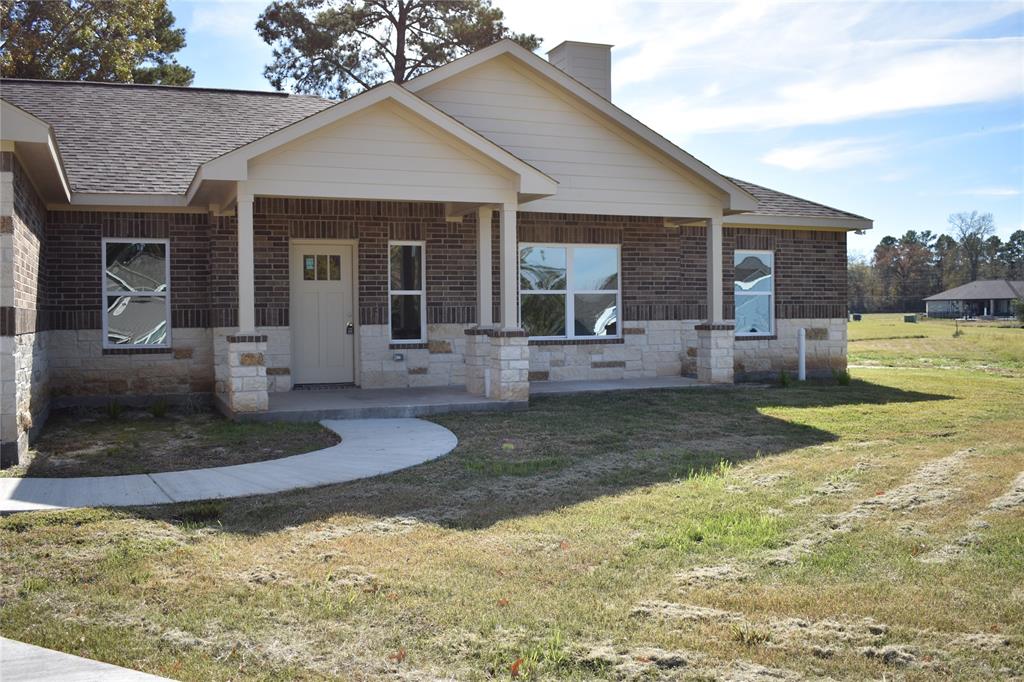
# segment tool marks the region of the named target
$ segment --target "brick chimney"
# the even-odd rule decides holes
[[[605,98],[611,101],[611,51],[612,45],[572,41],[565,41],[548,52],[548,61]]]

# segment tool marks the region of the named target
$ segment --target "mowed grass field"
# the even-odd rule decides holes
[[[849,362],[854,365],[901,367],[932,367],[970,369],[1005,375],[1024,376],[1024,355],[1021,351],[1022,328],[1019,322],[959,321],[918,317],[918,323],[905,323],[903,314],[866,314],[862,321],[849,323],[848,331],[849,347]]]
[[[851,343],[852,383],[628,393],[537,399],[527,413],[439,416],[461,439],[451,456],[386,477],[282,495],[174,507],[13,515],[0,520],[0,629],[5,636],[182,680],[461,679],[1001,680],[1024,677],[1024,330],[974,326],[955,339],[943,323],[900,324],[872,317],[851,326]]]

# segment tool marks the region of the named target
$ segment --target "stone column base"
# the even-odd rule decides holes
[[[734,384],[734,326],[729,324],[700,324],[695,327],[698,342],[697,349],[697,380],[703,383],[722,384]]]
[[[267,347],[267,335],[236,335],[227,337],[227,363],[223,397],[231,413],[250,413],[267,411],[269,407],[269,386],[265,363]]]
[[[490,363],[490,340],[488,335],[491,330],[487,328],[474,327],[465,330],[467,341],[464,359],[465,364],[466,390],[473,395],[486,396],[487,392],[488,381],[487,370]]]
[[[489,334],[490,355],[485,377],[486,397],[506,401],[527,401],[529,397],[529,355],[528,338],[526,332],[518,330],[492,330]]]

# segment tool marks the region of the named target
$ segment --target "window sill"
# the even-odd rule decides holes
[[[427,342],[418,341],[402,342],[397,342],[393,341],[389,343],[389,349],[394,350],[399,350],[403,349],[407,350],[414,349],[427,349],[429,345]]]
[[[777,340],[777,335],[773,334],[768,334],[766,335],[739,335],[735,337],[735,341],[751,341],[764,340],[768,341],[773,340]]]
[[[173,352],[172,347],[156,347],[152,348],[138,347],[133,347],[129,348],[102,348],[102,355],[139,355],[162,354],[169,354]]]
[[[607,338],[561,338],[563,339],[532,338],[528,340],[528,345],[539,346],[574,345],[624,344],[624,339],[621,337],[609,337]]]

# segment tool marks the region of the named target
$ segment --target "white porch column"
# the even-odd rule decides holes
[[[505,330],[519,330],[518,307],[518,250],[516,216],[517,205],[512,203],[504,203],[500,210],[500,258],[501,262],[500,275],[501,318],[501,328]]]
[[[712,324],[723,324],[723,240],[722,217],[708,219],[707,234],[707,262],[706,266],[707,274],[707,323]]]
[[[478,224],[477,279],[477,291],[478,307],[477,320],[479,328],[488,328],[493,326],[492,269],[492,220],[494,207],[490,206],[478,208],[477,219]]]
[[[240,334],[250,334],[255,332],[254,264],[253,209],[253,196],[243,191],[240,185],[237,201],[238,253],[238,322]]]

